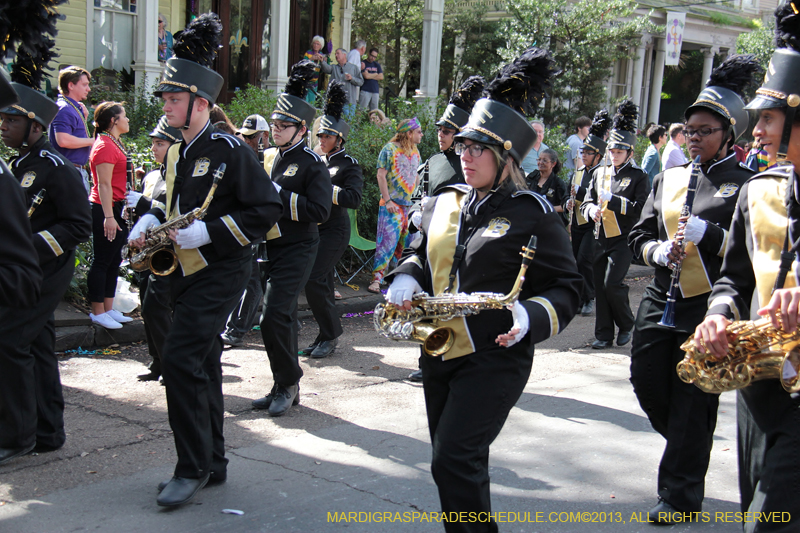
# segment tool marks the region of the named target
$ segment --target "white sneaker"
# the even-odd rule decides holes
[[[121,329],[122,325],[111,317],[108,312],[99,315],[95,315],[91,313],[89,315],[93,323],[97,324],[107,329]]]
[[[117,322],[121,324],[127,323],[133,321],[133,319],[124,315],[120,312],[116,310],[112,309],[112,310],[106,312],[105,314],[109,316]]]

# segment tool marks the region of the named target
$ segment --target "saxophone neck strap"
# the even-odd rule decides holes
[[[772,290],[773,294],[776,290],[784,288],[786,277],[791,268],[797,252],[800,247],[800,237],[795,241],[789,250],[790,234],[790,228],[792,223],[791,208],[791,203],[793,199],[794,179],[790,179],[786,198],[787,206],[787,225],[785,233],[785,237],[780,258],[779,270]]]

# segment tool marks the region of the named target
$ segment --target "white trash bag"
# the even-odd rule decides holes
[[[130,292],[130,283],[126,280],[122,278],[118,278],[117,283],[116,292],[113,305],[113,309],[121,313],[130,313],[138,307],[139,303],[139,294]]]

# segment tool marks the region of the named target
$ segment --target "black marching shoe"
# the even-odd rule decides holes
[[[685,514],[660,497],[657,505],[648,512],[648,518],[651,523],[662,525],[669,525],[674,524],[679,521],[682,522],[688,521],[683,516],[690,516],[690,513]]]
[[[235,347],[242,346],[244,343],[244,339],[241,337],[237,337],[227,333],[222,333],[220,337],[221,337],[223,344],[228,346]]]
[[[629,343],[632,337],[632,330],[622,332],[624,331],[619,331],[617,338],[617,346],[623,346]]]
[[[151,370],[147,373],[138,375],[137,378],[140,381],[158,381],[160,377],[160,372],[153,370]]]
[[[423,374],[421,369],[417,369],[408,375],[408,380],[414,382],[421,382],[423,379]]]
[[[219,472],[211,471],[206,486],[210,486],[224,483],[227,479],[227,472]],[[162,492],[172,479],[161,481],[157,486],[158,492]]]
[[[604,349],[611,348],[613,345],[613,341],[609,340],[599,340],[599,339],[594,341],[591,345],[592,349]]]
[[[209,480],[210,475],[208,474],[202,478],[196,479],[174,477],[166,484],[157,497],[157,504],[160,506],[168,507],[181,505],[188,502],[206,485]]]
[[[585,303],[582,307],[580,312],[581,316],[591,316],[591,315],[593,311],[593,300],[589,300],[589,301]]]
[[[305,355],[306,356],[311,355],[316,348],[320,343],[319,337],[317,337],[312,344],[300,350],[301,355]]]
[[[327,341],[321,341],[314,349],[310,354],[311,358],[318,359],[325,358],[333,354],[335,350],[338,343],[338,339],[334,339]]]
[[[295,406],[299,404],[299,385],[295,384],[287,387],[277,385],[270,405],[268,409],[270,416],[277,417],[282,416],[288,411],[291,406]]]
[[[257,399],[252,401],[252,407],[255,409],[268,409],[270,406],[274,397],[275,392],[277,388],[277,384],[274,384],[271,390],[265,397]]]
[[[6,464],[16,458],[27,454],[32,451],[35,447],[35,442],[27,446],[14,448],[0,448],[0,465]]]

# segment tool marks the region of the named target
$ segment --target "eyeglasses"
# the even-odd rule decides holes
[[[683,133],[690,138],[696,135],[702,138],[706,137],[710,135],[715,132],[724,130],[725,128],[721,127],[713,128],[707,127],[697,129],[692,129],[686,128]]]
[[[483,151],[488,148],[481,144],[475,143],[468,145],[461,143],[456,143],[454,146],[454,150],[457,155],[461,155],[468,151],[471,157],[477,158],[481,157]]]
[[[376,54],[372,55],[372,53],[369,57],[372,59],[375,59],[379,56]]]
[[[281,124],[273,122],[271,124],[270,122],[270,127],[273,131],[278,132],[284,131],[286,129],[293,126],[297,126],[297,124],[290,123],[286,124]]]
[[[442,126],[437,126],[437,131],[443,134],[447,135],[451,135],[455,134],[455,130]]]
[[[165,22],[162,20],[158,20],[159,25],[160,24],[162,24]]]

